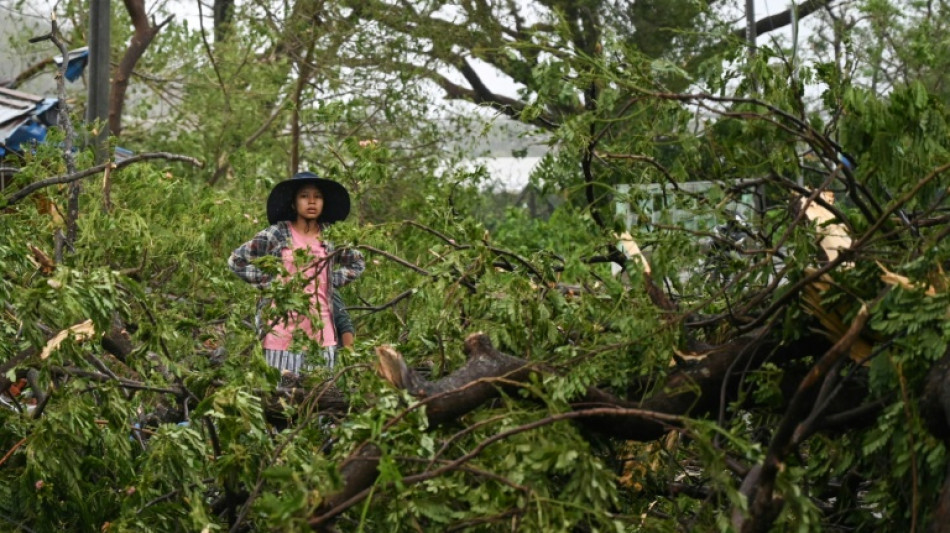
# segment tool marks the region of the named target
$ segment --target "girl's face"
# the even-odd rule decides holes
[[[323,206],[323,194],[314,184],[307,184],[300,187],[295,194],[294,205],[298,220],[302,219],[306,221],[316,221],[322,212]]]

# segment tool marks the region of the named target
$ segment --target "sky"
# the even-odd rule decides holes
[[[0,0],[0,44],[4,49],[0,54],[0,79],[9,78],[48,52],[49,43],[44,46],[31,46],[21,43],[12,48],[7,44],[6,33],[12,25],[18,29],[26,25],[36,24],[39,29],[48,29],[49,18],[58,3],[54,0],[38,0],[22,3],[15,0]],[[485,64],[475,60],[474,64],[489,86],[496,89],[499,93],[513,97],[517,95],[518,86]],[[198,28],[198,10],[195,0],[172,0],[172,5],[178,5],[174,9],[178,21],[187,19],[191,27]],[[759,19],[782,12],[791,4],[786,0],[755,0],[755,16]],[[758,38],[759,44],[767,44],[779,36],[790,42],[792,32],[790,28],[786,28]],[[734,7],[736,19],[740,25],[744,0],[736,0]],[[801,29],[800,41],[806,38],[810,32],[807,18]],[[204,10],[205,17],[210,17],[211,10],[209,5]],[[146,0],[148,6],[155,5],[154,1]],[[204,0],[208,5],[211,0]]]

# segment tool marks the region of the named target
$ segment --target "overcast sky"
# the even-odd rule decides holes
[[[14,31],[18,37],[24,36],[24,27],[36,27],[26,33],[38,35],[48,30],[50,17],[56,3],[51,0],[37,0],[29,2],[19,2],[15,0],[0,0],[0,79],[10,79],[33,63],[55,52],[49,42],[32,45],[20,39],[14,43],[8,43],[9,38]],[[488,167],[489,172],[503,187],[515,189],[522,187],[532,166],[538,161],[540,154],[530,153],[528,158],[512,158],[510,153],[489,148],[490,158],[480,158],[475,161]],[[486,64],[476,60],[472,61],[488,87],[497,92],[512,97],[516,97],[518,87],[508,78]],[[172,0],[176,17],[175,24],[187,19],[190,28],[199,28],[197,3],[193,0]],[[754,16],[757,20],[783,12],[790,6],[787,0],[756,0]],[[774,44],[778,38],[780,44],[786,46],[791,43],[792,31],[790,27],[758,37],[759,44]],[[55,89],[52,76],[41,76],[20,90],[41,94]],[[743,14],[744,0],[735,0],[734,18],[739,28],[744,25]],[[808,18],[800,26],[799,42],[803,42],[810,33]],[[206,18],[205,28],[210,31],[210,5],[203,10]],[[69,89],[82,90],[81,83],[73,84]],[[156,5],[154,1],[146,0],[148,6]],[[460,78],[452,81],[465,84],[464,80]],[[485,147],[472,151],[480,153]],[[469,105],[466,112],[472,112]]]

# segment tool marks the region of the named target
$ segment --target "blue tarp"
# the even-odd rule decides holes
[[[59,100],[55,98],[47,98],[0,87],[0,158],[11,152],[21,152],[23,144],[34,142],[43,142],[46,137],[47,128],[56,125]],[[89,58],[88,46],[68,52],[65,78],[69,81],[74,81],[79,78],[87,65]],[[62,66],[62,56],[53,60],[58,66]]]
[[[88,47],[84,47],[69,52],[65,74],[65,78],[71,82],[79,78],[88,63],[89,55]],[[59,67],[62,63],[62,58],[58,57],[53,59]]]
[[[48,128],[57,125],[60,99],[43,97],[5,88],[0,85],[0,160],[9,153],[22,153],[25,144],[28,149],[31,143],[40,143],[45,142]],[[89,54],[88,47],[69,51],[65,76],[68,81],[76,81],[88,64]],[[114,156],[114,161],[121,161],[133,155],[132,151],[116,146]],[[62,65],[62,58],[53,58],[57,65]]]
[[[23,143],[28,143],[31,141],[44,142],[47,132],[47,127],[34,121],[29,121],[18,129],[6,139],[6,146],[14,151],[18,151]]]
[[[48,127],[56,125],[59,99],[53,98],[46,98],[0,87],[0,156],[4,156],[9,152],[21,152],[23,143],[41,142],[45,140]]]

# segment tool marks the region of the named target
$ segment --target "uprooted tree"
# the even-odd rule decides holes
[[[2,319],[0,439],[0,521],[26,530],[502,530],[944,530],[950,505],[945,444],[950,435],[948,325],[948,118],[940,97],[917,83],[896,86],[885,96],[849,85],[830,65],[802,69],[762,49],[746,68],[751,75],[692,93],[664,90],[655,62],[621,46],[597,57],[553,55],[543,87],[521,111],[528,122],[574,94],[585,105],[553,129],[558,148],[536,169],[537,189],[560,204],[547,220],[530,219],[518,207],[502,211],[460,174],[389,174],[402,155],[384,142],[306,157],[354,190],[370,223],[333,227],[333,241],[363,249],[371,268],[344,292],[361,340],[334,368],[285,384],[264,364],[251,323],[257,294],[229,275],[223,263],[231,249],[257,231],[268,182],[249,178],[208,190],[189,168],[143,158],[112,167],[66,170],[55,142],[28,155],[0,201]],[[87,180],[75,244],[57,263],[50,250],[62,183]],[[821,81],[827,90],[820,102],[805,103],[798,85]],[[398,179],[400,195],[380,198],[371,191]],[[103,181],[111,181],[111,210],[100,209]],[[284,285],[265,293],[292,307]],[[378,219],[378,213],[403,213],[407,219]]]

